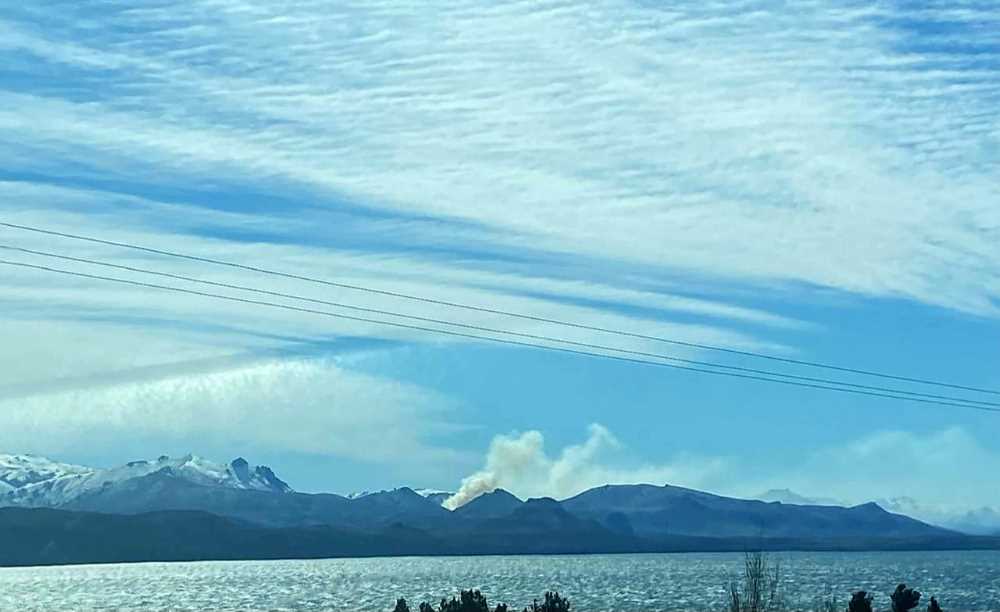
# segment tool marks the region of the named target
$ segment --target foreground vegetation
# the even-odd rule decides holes
[[[780,565],[772,562],[763,553],[751,553],[746,556],[742,575],[732,578],[727,586],[726,599],[720,607],[729,612],[790,612],[795,609],[787,604],[787,599],[782,587]],[[425,601],[419,605],[416,612],[508,612],[512,609],[506,604],[499,604],[492,608],[479,590],[461,591],[459,598],[442,599],[437,608]],[[810,609],[815,612],[873,612],[873,596],[866,591],[857,591],[852,594],[845,609],[831,596],[818,598]],[[923,594],[900,583],[890,595],[891,607],[889,612],[912,612],[918,608]],[[523,608],[524,612],[570,612],[570,601],[555,592],[546,592],[541,603],[536,600],[530,606]],[[399,598],[393,612],[412,612],[405,599]],[[932,596],[926,608],[927,612],[943,612],[936,598]]]
[[[442,599],[437,609],[427,602],[421,603],[418,608],[419,612],[508,612],[509,608],[507,604],[499,604],[491,610],[485,597],[477,590],[461,591],[459,599],[454,597],[450,600]],[[542,604],[536,600],[528,607],[524,607],[524,612],[570,612],[570,602],[555,592],[546,592]],[[405,599],[398,599],[393,612],[411,612]]]
[[[761,553],[751,553],[746,556],[743,575],[730,581],[727,591],[727,612],[783,612],[791,609],[787,604],[786,596],[782,589],[780,567],[779,563],[771,563],[767,557]],[[891,612],[911,612],[918,607],[922,594],[904,584],[899,584],[890,596]],[[874,612],[872,604],[873,596],[866,591],[858,591],[853,593],[846,607],[846,612]],[[817,599],[812,608],[816,612],[841,612],[845,610],[838,603],[835,597],[828,596]],[[930,612],[943,612],[936,598],[932,596],[926,610]]]

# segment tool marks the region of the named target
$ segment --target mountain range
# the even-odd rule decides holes
[[[744,550],[748,547],[815,549],[866,549],[1000,547],[1000,540],[970,537],[885,510],[875,502],[851,507],[730,498],[676,486],[605,485],[561,501],[547,498],[523,500],[499,488],[452,511],[441,506],[449,492],[405,488],[349,495],[297,493],[265,466],[251,466],[242,458],[221,465],[192,455],[135,462],[107,470],[60,463],[33,456],[0,454],[0,513],[0,538],[16,532],[20,557],[0,558],[0,563],[101,561],[109,559],[220,558],[272,558],[276,556],[332,556],[380,554],[465,554],[626,552],[700,550]],[[210,540],[157,544],[153,534],[165,534],[166,528]],[[128,537],[149,522],[149,541],[142,547]],[[228,546],[235,539],[247,544]],[[43,548],[52,554],[39,557]]]
[[[1000,508],[984,506],[979,508],[958,510],[931,506],[920,503],[911,497],[901,496],[873,500],[881,507],[890,512],[910,516],[935,525],[970,535],[1000,535]],[[763,501],[776,501],[787,504],[810,505],[827,505],[832,506],[845,504],[831,498],[816,498],[804,496],[787,489],[773,489],[754,497]]]

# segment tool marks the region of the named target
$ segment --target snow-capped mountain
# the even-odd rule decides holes
[[[454,495],[454,493],[446,491],[434,489],[410,489],[415,493],[436,503],[442,506],[445,500]],[[372,491],[366,490],[349,493],[346,497],[353,500],[358,499],[377,494],[389,493],[399,489]]]
[[[158,472],[164,472],[189,482],[206,486],[285,493],[293,490],[265,466],[252,467],[242,458],[237,458],[225,466],[193,455],[176,458],[162,456],[155,460],[134,461],[115,468],[103,469],[55,462],[41,457],[26,455],[0,455],[0,506],[61,507],[86,494]]]
[[[345,497],[352,500],[358,499],[372,495],[378,493],[384,493],[388,490],[375,491],[363,490],[361,491],[357,491],[346,494]]]
[[[93,469],[82,466],[55,462],[42,457],[27,455],[8,455],[0,454],[0,495],[32,484],[63,477],[81,475],[91,473]]]
[[[435,502],[439,505],[443,505],[446,500],[455,494],[451,492],[433,489],[414,489],[415,492],[423,497]]]
[[[812,498],[801,495],[789,489],[786,488],[782,489],[771,489],[753,498],[768,502],[779,502],[784,504],[807,505],[836,506],[848,505],[829,498]]]

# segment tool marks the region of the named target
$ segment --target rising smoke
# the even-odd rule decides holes
[[[679,465],[648,465],[630,469],[610,467],[599,461],[605,453],[621,448],[621,444],[606,427],[596,423],[589,426],[587,439],[581,444],[567,446],[554,458],[546,455],[543,434],[535,429],[520,434],[498,435],[491,442],[483,468],[462,480],[459,491],[443,503],[447,509],[455,509],[486,493],[501,487],[522,498],[545,496],[565,498],[592,487],[610,483],[629,484],[642,482],[656,484],[672,483],[693,486],[705,475],[722,467],[713,461]]]

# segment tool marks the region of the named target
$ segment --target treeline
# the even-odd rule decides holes
[[[488,602],[479,590],[461,591],[459,598],[442,599],[437,609],[428,602],[420,603],[418,612],[509,612],[509,605],[501,603],[491,609]],[[556,592],[546,592],[541,603],[536,600],[529,606],[524,608],[524,612],[569,612],[571,603]],[[405,599],[401,598],[397,600],[394,612],[411,612],[409,605]]]

